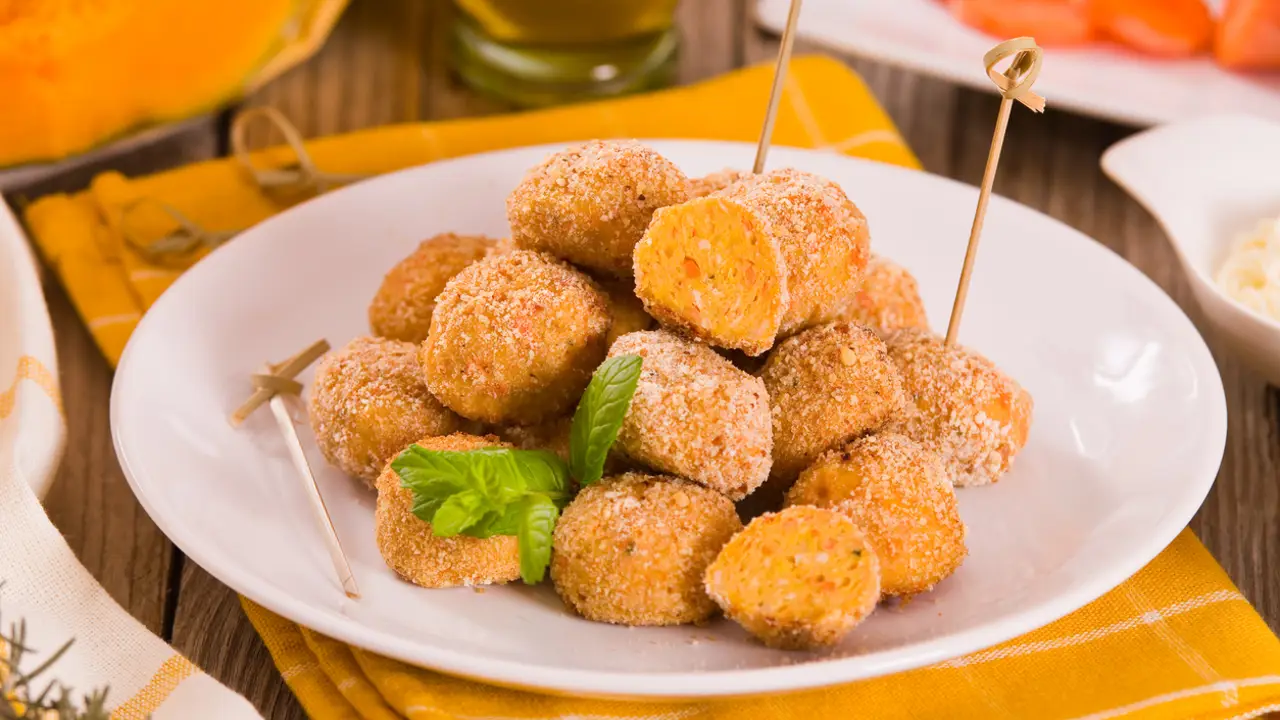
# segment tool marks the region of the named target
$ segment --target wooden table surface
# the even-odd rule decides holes
[[[249,697],[269,719],[305,717],[241,610],[235,594],[182,555],[151,522],[130,491],[114,455],[107,421],[111,373],[57,283],[45,283],[57,339],[69,432],[66,455],[46,506],[82,561],[126,609],[218,679]],[[453,118],[508,110],[463,88],[447,70],[445,34],[452,10],[443,0],[354,0],[327,46],[313,60],[260,90],[249,102],[280,108],[310,137],[398,121]],[[1104,177],[1097,166],[1101,151],[1133,130],[1051,109],[1044,117],[1012,123],[995,191],[1041,210],[1077,228],[1124,256],[1159,284],[1198,322],[1200,316],[1163,234],[1147,213]],[[1280,393],[1243,368],[1221,346],[1210,341],[1224,380],[1230,421],[1226,454],[1215,486],[1191,526],[1274,630],[1280,621]],[[868,61],[849,59],[877,94],[929,171],[976,184],[981,177],[997,103],[996,98]],[[777,42],[752,27],[748,0],[684,0],[677,19],[685,39],[678,81],[690,82],[776,56]],[[108,163],[131,174],[152,171],[226,152],[225,117],[203,123],[167,141]],[[84,185],[85,172],[26,188],[26,195]]]

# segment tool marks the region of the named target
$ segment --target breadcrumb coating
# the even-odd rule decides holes
[[[375,514],[375,537],[378,548],[386,564],[402,578],[423,587],[438,588],[504,583],[517,580],[520,576],[517,537],[497,535],[484,539],[461,535],[441,537],[434,536],[431,524],[412,514],[413,492],[400,486],[400,477],[388,464],[377,479],[378,496]],[[422,438],[417,444],[429,450],[462,452],[489,447],[510,447],[495,437],[457,433],[446,436]]]
[[[955,492],[936,453],[898,433],[880,433],[860,438],[844,448],[825,453],[803,472],[788,494],[787,505],[811,505],[835,510],[850,518],[865,533],[880,562],[882,592],[886,595],[908,596],[928,590],[959,568],[967,553],[965,542],[966,528],[960,516]]]
[[[308,392],[309,420],[318,446],[328,462],[349,475],[359,478],[371,487],[386,463],[406,446],[420,437],[452,433],[459,428],[461,420],[429,393],[423,382],[416,344],[371,337],[360,337],[341,348],[325,355],[318,364]]]
[[[884,257],[873,254],[868,264],[863,284],[839,314],[837,319],[868,326],[879,333],[904,328],[929,329],[927,316],[915,277],[905,268]]]
[[[374,335],[418,344],[426,339],[437,298],[448,281],[467,266],[481,259],[494,248],[496,241],[488,237],[445,233],[423,241],[414,252],[394,266],[385,276],[368,309],[369,324]]]
[[[711,196],[738,201],[762,214],[779,245],[787,271],[787,308],[778,327],[779,336],[785,337],[802,329],[834,320],[861,285],[870,252],[870,236],[866,218],[836,183],[811,173],[787,168],[756,175],[748,175]]]
[[[903,329],[886,335],[890,355],[900,371],[908,399],[904,412],[894,424],[894,429],[939,452],[949,479],[957,486],[985,485],[996,481],[1008,470],[1017,454],[1026,443],[1033,414],[1033,401],[1029,393],[979,353],[958,345],[946,346],[941,338],[925,330]]]
[[[705,572],[706,591],[726,615],[771,647],[783,649],[815,649],[834,645],[874,610],[880,596],[880,572],[877,556],[862,532],[843,514],[810,506],[798,506],[760,516],[728,542]]]
[[[610,357],[635,353],[643,358],[640,378],[615,446],[632,459],[658,470],[687,478],[738,501],[767,479],[771,463],[772,433],[768,398],[763,381],[742,371],[704,345],[692,343],[665,331],[644,331],[622,336],[611,348]]]
[[[506,255],[492,256],[465,269],[449,282],[439,298],[428,339],[422,345],[421,356],[427,386],[440,401],[464,417],[487,423],[534,424],[566,413],[578,399],[607,351],[605,343],[611,320],[605,295],[588,277],[547,255],[517,250]]]
[[[565,509],[555,529],[551,575],[558,593],[567,605],[589,620],[626,625],[671,625],[703,621],[716,610],[703,585],[703,572],[725,543],[742,528],[731,501],[718,493],[677,478],[629,473],[588,486]]]
[[[595,140],[554,154],[530,171],[507,199],[507,213],[514,243],[521,248],[543,251],[595,271],[622,278],[632,275],[632,253],[656,209],[688,200],[690,188],[688,179],[680,169],[653,150],[633,140]]]
[[[837,322],[809,329],[782,342],[771,354],[761,374],[772,405],[773,431],[773,476],[785,487],[822,452],[836,448],[854,438],[881,428],[902,411],[905,397],[901,377],[890,359],[884,343],[867,328],[849,323]]]

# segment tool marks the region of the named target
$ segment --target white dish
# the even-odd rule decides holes
[[[323,463],[307,438],[319,480],[364,596],[356,602],[344,596],[271,418],[260,412],[237,431],[225,419],[249,392],[248,375],[264,361],[283,358],[322,336],[337,345],[366,331],[366,305],[385,271],[427,235],[447,230],[505,234],[504,197],[552,148],[540,147],[485,154],[427,165],[353,185],[291,209],[246,232],[179,279],[142,320],[124,354],[113,387],[111,418],[118,454],[135,493],[157,524],[195,561],[236,590],[287,618],[344,641],[420,665],[501,684],[583,695],[662,697],[725,696],[824,686],[922,666],[990,646],[1051,622],[1114,588],[1162,550],[1192,517],[1215,478],[1226,438],[1225,402],[1215,364],[1192,324],[1154,284],[1118,257],[1061,223],[1002,198],[993,198],[961,339],[981,349],[1030,389],[1038,402],[1030,441],[1011,474],[996,486],[961,491],[961,511],[970,527],[970,557],[957,574],[904,608],[882,609],[832,653],[804,654],[765,649],[724,619],[705,627],[634,629],[590,623],[566,612],[550,586],[426,591],[402,582],[383,565],[373,541],[373,496]],[[827,153],[776,147],[770,161],[812,170],[841,182],[870,218],[875,247],[915,271],[933,319],[944,319],[963,254],[977,190],[939,177]],[[653,146],[693,174],[750,163],[753,147],[734,143],[654,141]],[[1080,293],[1080,278],[1088,277],[1093,289]]]
[[[58,396],[58,372],[53,334],[35,259],[17,222],[5,203],[0,198],[0,474],[12,465],[41,498],[46,494],[53,480],[65,439],[65,427],[56,400]]]
[[[1111,146],[1101,158],[1104,171],[1145,206],[1163,227],[1189,279],[1194,293],[1208,323],[1251,368],[1280,387],[1280,322],[1249,311],[1225,295],[1214,279],[1239,235],[1253,228],[1262,219],[1280,216],[1280,123],[1244,116],[1213,116],[1145,131]]]
[[[1212,113],[1246,113],[1280,120],[1280,73],[1239,74],[1225,71],[1207,58],[1169,60],[1146,57],[1112,45],[1100,44],[1081,48],[1049,48],[1035,91],[1047,98],[1049,106],[1067,108],[1089,115],[1141,126],[1163,124]],[[996,88],[986,75],[981,58],[999,40],[968,27],[953,18],[938,0],[805,0],[798,27],[801,36],[848,53],[860,55],[994,93]],[[790,0],[760,0],[757,7],[759,23],[778,33],[784,27]]]

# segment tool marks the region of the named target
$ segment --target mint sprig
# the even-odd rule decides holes
[[[605,361],[596,371],[576,409],[572,422],[570,440],[570,471],[583,487],[601,480],[605,462],[624,420],[637,387],[643,360],[639,355],[622,355]]]
[[[570,477],[577,478],[582,487],[600,480],[605,460],[616,438],[638,384],[642,360],[638,355],[625,355],[608,360],[597,369],[576,410],[571,428],[569,465],[549,451],[486,448],[469,451],[434,451],[412,444],[391,463],[403,487],[413,491],[413,515],[431,524],[433,535],[444,537],[461,535],[484,538],[510,534],[518,539],[521,578],[529,585],[542,581],[552,553],[553,533],[561,509],[571,500]]]

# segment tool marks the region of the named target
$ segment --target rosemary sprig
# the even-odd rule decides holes
[[[21,670],[24,657],[35,652],[27,643],[27,627],[24,619],[9,623],[8,632],[3,632],[4,624],[0,618],[0,720],[109,720],[109,713],[106,708],[107,688],[93,690],[76,703],[71,689],[55,679],[49,680],[39,692],[35,692],[35,681],[72,647],[74,639],[69,640],[31,671]]]

